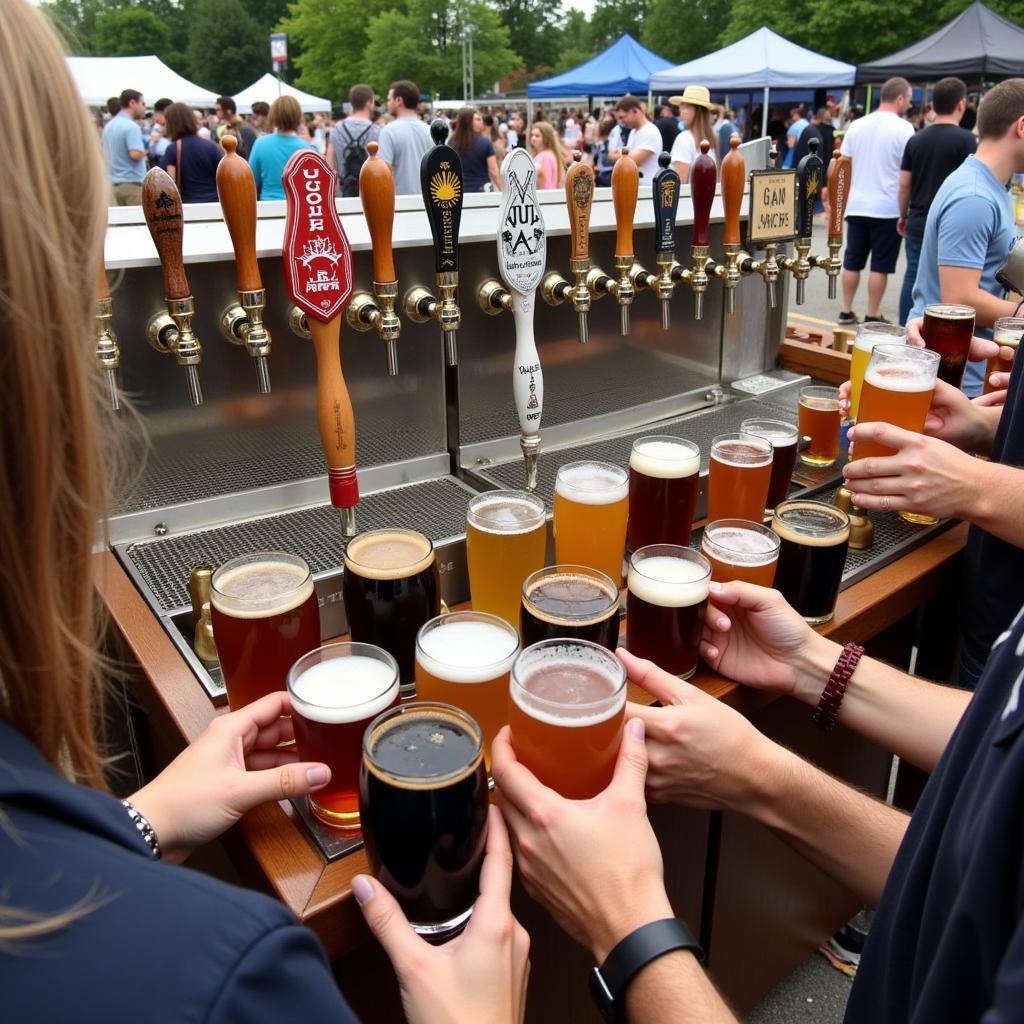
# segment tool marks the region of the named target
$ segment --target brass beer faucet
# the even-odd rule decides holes
[[[805,299],[805,285],[811,271],[818,263],[819,257],[810,257],[810,250],[812,243],[813,218],[816,199],[821,192],[823,181],[823,162],[817,154],[820,143],[816,138],[809,141],[809,153],[802,158],[797,168],[796,181],[796,220],[795,257],[786,256],[779,260],[780,268],[791,273],[796,283],[795,303],[803,306]]]
[[[738,262],[742,246],[740,218],[746,175],[745,160],[738,150],[741,141],[739,134],[733,134],[730,140],[731,151],[724,157],[721,167],[721,191],[724,210],[723,243],[724,263],[709,264],[708,271],[722,281],[725,292],[727,314],[735,314],[735,293],[741,278]]]
[[[120,365],[121,354],[117,338],[111,326],[113,311],[111,293],[102,256],[98,265],[98,288],[95,317],[96,323],[95,353],[97,364],[105,373],[110,406],[113,411],[117,411],[121,408],[117,380],[117,371]]]
[[[837,297],[837,282],[842,269],[842,262],[839,255],[843,244],[843,228],[845,213],[852,177],[852,159],[840,153],[841,140],[837,139],[828,172],[827,182],[829,201],[829,213],[828,256],[809,257],[809,261],[812,265],[824,268],[828,278],[828,295],[831,300]]]
[[[777,306],[777,284],[780,273],[780,266],[777,259],[779,242],[769,242],[764,247],[765,256],[761,261],[742,250],[737,257],[737,263],[740,274],[745,275],[755,273],[761,275],[766,285],[767,303],[769,308],[774,310]],[[770,163],[775,166],[778,156],[778,149],[773,143],[770,150]]]

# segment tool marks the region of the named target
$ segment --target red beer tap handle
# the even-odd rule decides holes
[[[842,155],[839,151],[841,140],[837,139],[835,143],[835,149],[828,173],[829,202],[830,206],[829,233],[830,238],[842,239],[844,218],[852,176],[852,161],[850,157]]]
[[[375,141],[367,144],[368,158],[361,168],[359,176],[359,190],[364,213],[371,238],[373,265],[373,281],[377,283],[392,283],[398,279],[393,264],[392,237],[395,202],[394,179],[390,168],[378,155],[379,144]]]
[[[232,134],[226,134],[221,142],[226,154],[217,165],[216,180],[218,194],[235,253],[237,287],[240,292],[258,291],[263,288],[256,255],[256,188],[254,178],[248,163],[236,152],[237,140]]]
[[[611,183],[616,226],[616,239],[615,256],[619,258],[629,258],[634,255],[633,234],[633,225],[638,196],[639,172],[635,161],[627,150],[623,150],[613,169]]]
[[[351,250],[334,205],[336,175],[323,158],[312,149],[300,149],[289,159],[282,176],[287,198],[287,218],[283,259],[287,289],[295,305],[306,313],[317,360],[317,422],[327,463],[331,503],[338,509],[353,509],[360,499],[355,467],[355,427],[353,409],[341,366],[339,346],[341,315],[352,294],[353,271]]]
[[[739,134],[733,134],[730,140],[731,149],[722,162],[721,174],[722,186],[722,197],[725,215],[723,238],[723,245],[742,245],[740,222],[742,202],[746,179],[746,163],[738,148],[741,140]]]
[[[184,267],[182,250],[183,240],[183,222],[181,197],[175,183],[165,171],[159,168],[152,168],[145,176],[142,187],[142,203],[144,215],[159,256],[163,273],[165,299],[186,299],[191,293]]]
[[[712,205],[714,200],[717,172],[715,161],[709,155],[710,146],[707,140],[702,140],[700,145],[701,153],[695,160],[691,168],[689,181],[694,214],[692,246],[709,246],[709,224]]]
[[[566,174],[565,186],[567,207],[569,214],[571,241],[571,251],[570,258],[574,260],[589,260],[589,229],[593,196],[595,175],[592,167],[581,162],[579,152],[574,157],[574,162]]]

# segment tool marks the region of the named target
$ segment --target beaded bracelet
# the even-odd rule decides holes
[[[832,731],[836,724],[840,706],[851,678],[865,650],[861,645],[851,642],[845,645],[825,686],[812,717],[814,724],[824,732]]]
[[[162,855],[161,847],[155,831],[146,817],[140,813],[129,800],[125,799],[120,801],[127,810],[128,814],[149,850],[154,860],[159,860]]]

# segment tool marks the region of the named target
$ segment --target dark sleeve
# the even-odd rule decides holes
[[[177,158],[176,154],[177,146],[176,142],[170,141],[160,162],[161,167],[166,170],[171,166],[176,164]]]
[[[311,931],[298,925],[288,924],[264,933],[242,956],[227,977],[206,1020],[211,1024],[277,1024],[283,1021],[304,1021],[335,1024],[358,1024],[357,1019],[346,1004],[334,981],[320,945]]]
[[[993,1004],[981,1017],[979,1024],[1018,1024],[1024,1017],[1024,953],[1024,919],[1018,918],[1017,926],[996,973],[994,988]]]
[[[912,161],[915,148],[915,141],[918,135],[914,135],[908,142],[904,149],[901,164],[901,171],[913,172]]]
[[[496,151],[492,141],[486,137],[482,137],[485,145],[482,149],[482,153],[485,161],[492,156],[496,156]]]

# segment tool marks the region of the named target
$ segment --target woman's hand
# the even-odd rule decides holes
[[[406,1019],[411,1024],[519,1024],[524,1016],[529,965],[529,937],[510,911],[510,892],[513,863],[508,834],[500,813],[493,805],[489,810],[487,848],[480,879],[480,891],[468,924],[460,935],[441,946],[433,946],[415,934],[394,898],[378,881],[361,874],[352,880],[352,889],[368,925],[390,958],[399,982]]]
[[[222,834],[246,812],[259,804],[303,796],[324,787],[330,780],[330,771],[326,764],[300,762],[294,746],[280,747],[280,743],[294,739],[289,696],[282,690],[268,695],[239,710],[216,717],[204,732],[156,777],[131,797],[131,802],[150,822],[161,845],[164,859],[180,863],[196,848]]]

